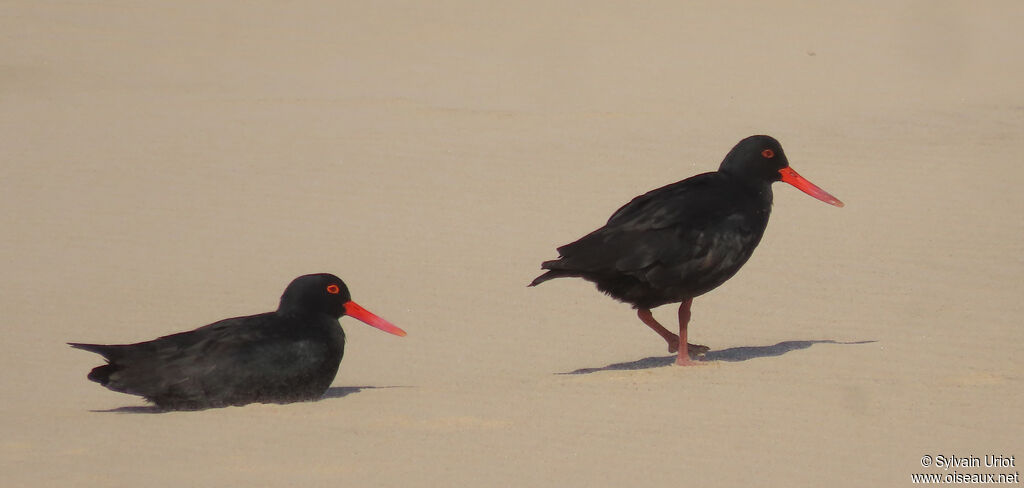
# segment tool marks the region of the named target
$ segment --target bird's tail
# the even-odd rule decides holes
[[[549,280],[558,277],[553,275],[553,271],[549,271],[534,279],[531,283],[526,286],[532,287]]]
[[[542,269],[548,269],[548,271],[534,279],[528,286],[532,287],[555,278],[568,277],[577,277],[581,274],[572,271],[554,268],[552,266],[560,262],[559,260],[553,260],[542,263]]]
[[[90,380],[105,386],[109,384],[111,375],[122,368],[115,361],[118,355],[116,346],[94,344],[76,343],[68,343],[71,347],[81,349],[102,355],[108,362],[108,364],[97,367],[91,370],[87,377]]]
[[[109,345],[78,343],[67,343],[69,346],[98,354],[102,356],[109,361],[109,360],[113,360],[116,355],[117,347]]]

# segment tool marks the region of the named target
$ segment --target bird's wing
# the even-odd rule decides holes
[[[645,269],[660,260],[667,262],[689,261],[706,256],[717,240],[708,232],[708,228],[726,217],[731,207],[714,189],[713,181],[717,173],[707,173],[657,189],[635,198],[615,212],[604,226],[574,242],[558,248],[560,259],[550,262],[550,269],[583,271],[596,273],[627,272]],[[696,208],[687,202],[693,201],[705,203]]]
[[[716,199],[714,184],[723,176],[715,171],[694,176],[650,191],[633,199],[614,212],[607,221],[606,227],[627,226],[635,230],[643,230],[647,228],[659,228],[671,225],[700,216],[701,209],[696,209],[686,203],[690,200],[701,199],[706,201]]]
[[[247,389],[266,381],[268,375],[286,378],[296,371],[309,371],[311,363],[323,357],[328,344],[306,340],[284,340],[275,334],[286,333],[267,327],[272,313],[226,319],[191,331],[165,336],[151,341],[134,344],[109,346],[89,345],[75,346],[103,355],[110,362],[106,386],[116,391],[140,395],[150,398],[173,398],[176,402],[208,401],[214,396],[229,396],[233,391]]]

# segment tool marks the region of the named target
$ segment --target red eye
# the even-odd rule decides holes
[[[326,291],[330,294],[337,294],[341,291],[340,290],[339,286],[335,284],[331,284],[326,287]]]
[[[775,155],[774,151],[770,149],[764,149],[761,153],[762,156],[769,159],[774,157]]]

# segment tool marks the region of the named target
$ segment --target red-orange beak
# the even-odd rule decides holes
[[[812,183],[801,176],[790,167],[786,167],[779,170],[781,177],[781,181],[788,183],[809,195],[826,203],[839,207],[845,206],[841,201],[827,192]]]
[[[406,332],[380,317],[362,307],[353,301],[348,301],[344,305],[347,315],[357,319],[371,326],[392,334],[400,336],[407,336]]]

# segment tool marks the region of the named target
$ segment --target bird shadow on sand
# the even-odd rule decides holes
[[[319,401],[340,398],[369,389],[383,389],[406,388],[412,388],[412,386],[352,386],[348,387],[330,387],[324,394]]]
[[[127,406],[110,409],[102,409],[90,410],[90,412],[97,413],[110,413],[133,414],[157,414],[170,412],[170,410],[165,410],[153,405],[146,406]]]
[[[320,399],[313,401],[320,401],[341,398],[369,389],[402,388],[410,388],[406,386],[346,386],[342,387],[330,387]],[[147,414],[156,414],[174,412],[177,410],[165,410],[153,405],[146,406],[127,406],[110,409],[98,410],[89,410],[95,413]]]
[[[831,340],[809,340],[805,341],[785,341],[769,346],[746,346],[710,351],[698,360],[707,362],[714,361],[737,362],[759,358],[779,356],[795,350],[805,349],[817,344],[834,344],[849,345],[873,343],[877,340],[846,342]],[[610,364],[602,367],[578,369],[570,372],[556,373],[562,375],[588,374],[603,371],[630,370],[639,370],[663,367],[674,364],[677,355],[650,357],[628,362]]]

